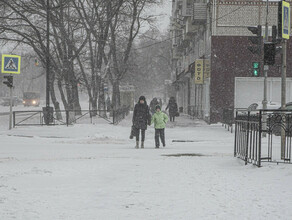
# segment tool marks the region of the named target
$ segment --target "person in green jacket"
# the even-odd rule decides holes
[[[165,131],[165,126],[168,120],[168,116],[165,113],[161,112],[161,108],[158,104],[155,108],[156,112],[155,113],[152,117],[151,120],[151,124],[155,123],[154,124],[155,130],[155,143],[156,147],[154,148],[159,148],[160,144],[159,139],[159,136],[163,145],[164,148],[165,146],[165,134],[164,129]]]

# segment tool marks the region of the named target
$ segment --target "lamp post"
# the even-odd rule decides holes
[[[49,5],[49,0],[47,0],[46,10],[47,14],[47,31],[46,35],[47,41],[47,45],[46,62],[46,108],[48,109],[50,106],[50,93],[49,95],[50,89],[50,61],[49,52],[50,52],[49,48],[50,44],[49,39],[50,36],[49,35],[50,22]]]
[[[50,44],[49,40],[50,36],[49,34],[50,24],[50,11],[49,0],[47,0],[46,7],[47,18],[46,16],[47,23],[46,38],[47,42],[46,49],[47,47],[46,54],[46,105],[43,109],[44,119],[46,125],[49,125],[53,120],[53,109],[54,108],[50,107],[50,48],[49,50]]]

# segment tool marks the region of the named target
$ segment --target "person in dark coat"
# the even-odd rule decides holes
[[[111,108],[111,104],[110,97],[108,97],[106,101],[107,112],[110,112]]]
[[[159,103],[157,99],[158,98],[153,98],[151,102],[150,103],[150,111],[152,115],[154,114],[156,110],[155,109],[156,106],[160,104]]]
[[[162,99],[160,97],[159,101],[159,105],[162,109]]]
[[[169,102],[165,110],[169,109],[169,113],[170,121],[174,122],[175,120],[175,116],[177,115],[178,111],[178,107],[176,101],[174,97],[171,97],[169,100]]]
[[[136,148],[139,148],[139,143],[140,129],[141,131],[141,148],[144,148],[145,132],[147,129],[147,125],[150,124],[151,120],[151,116],[149,112],[149,108],[147,104],[146,99],[143,95],[139,99],[138,103],[135,105],[134,109],[132,122],[135,129],[136,141]]]

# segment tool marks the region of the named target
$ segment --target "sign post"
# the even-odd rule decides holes
[[[6,84],[10,89],[10,105],[9,124],[9,130],[13,129],[12,128],[12,118],[13,94],[13,78],[12,74],[20,74],[21,61],[21,57],[16,55],[7,55],[3,54],[2,57],[2,61],[1,72],[5,74],[6,73],[11,74],[8,76],[4,76],[5,79],[7,79],[7,81],[3,83]]]
[[[10,104],[9,119],[9,130],[13,129],[12,128],[12,114],[13,108],[12,110],[13,102],[13,87],[10,87]]]
[[[278,6],[278,37],[283,40],[282,41],[282,70],[281,91],[281,108],[285,110],[286,104],[286,81],[287,61],[287,41],[290,37],[290,5],[289,3],[284,1],[280,1]],[[285,149],[286,143],[285,132],[283,128],[281,130],[281,159],[285,159],[286,153],[287,153]]]

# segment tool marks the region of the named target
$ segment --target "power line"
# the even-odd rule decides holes
[[[177,37],[180,37],[184,35],[184,32],[183,34],[173,37],[168,38],[164,40],[162,40],[158,42],[152,43],[154,44],[149,44],[149,45],[137,48],[133,48],[132,50],[138,50],[147,48],[161,43],[165,42],[169,40],[171,40]],[[226,14],[211,21],[212,22],[218,21],[218,20],[223,18],[231,14],[244,7],[248,5],[249,4],[245,4],[238,8],[233,10],[228,13],[226,13]],[[211,23],[206,23],[206,25],[210,24]]]

